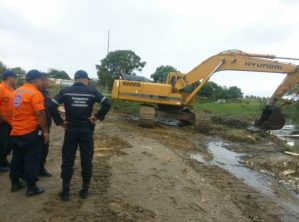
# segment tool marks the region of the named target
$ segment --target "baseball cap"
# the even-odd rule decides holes
[[[81,79],[79,78],[85,79],[89,79],[87,72],[82,70],[78,70],[74,75],[74,79]]]
[[[17,78],[17,75],[13,72],[9,70],[5,70],[7,71],[4,71],[2,75],[2,79],[5,80],[10,77],[14,77]]]
[[[26,79],[27,81],[30,80],[38,79],[42,78],[42,74],[37,70],[32,70],[28,71],[26,75]]]

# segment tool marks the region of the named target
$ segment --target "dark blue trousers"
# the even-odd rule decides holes
[[[40,167],[40,171],[44,169],[46,163],[47,155],[48,157],[49,147],[49,141],[48,143],[44,143],[44,139],[43,141],[42,146],[41,156]]]
[[[91,179],[92,175],[92,170],[93,148],[93,127],[68,127],[65,132],[63,148],[62,149],[62,156],[61,177],[65,184],[69,184],[71,180],[73,173],[73,168],[76,155],[77,148],[79,147],[80,151],[81,165],[81,173],[84,183],[89,183]]]
[[[12,184],[18,181],[20,177],[25,177],[28,186],[34,185],[38,178],[40,166],[42,146],[42,140],[43,142],[42,136],[38,134],[38,130],[33,132],[25,135],[19,136],[12,136],[13,151],[12,155],[11,168],[10,177]]]
[[[11,137],[10,139],[11,126],[7,123],[3,123],[1,124],[0,125],[0,165],[5,161],[7,157],[11,152],[12,146]]]

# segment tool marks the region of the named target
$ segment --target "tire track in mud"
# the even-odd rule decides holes
[[[227,198],[233,202],[243,213],[246,217],[253,221],[262,222],[269,222],[267,221],[275,222],[281,221],[280,219],[272,210],[277,207],[274,202],[272,202],[269,200],[266,201],[262,196],[240,180],[236,178],[232,175],[226,171],[216,166],[201,164],[194,160],[189,160],[189,165],[202,176],[209,183],[213,185],[219,189],[223,194],[223,199]]]
[[[108,163],[109,160],[112,155],[127,155],[121,149],[130,147],[130,144],[117,137],[111,137],[96,131],[95,136],[95,150],[93,164],[93,176],[90,188],[90,194],[88,199],[84,200],[79,198],[78,193],[81,187],[81,177],[79,172],[80,168],[80,163],[77,155],[74,172],[71,184],[70,201],[66,202],[61,201],[58,195],[58,191],[50,197],[50,200],[44,204],[44,207],[41,213],[42,217],[35,221],[53,221],[57,222],[64,221],[71,221],[75,222],[88,221],[122,221],[126,222],[141,221],[152,221],[155,216],[156,215],[152,212],[135,205],[127,203],[125,201],[108,195],[108,190],[110,186],[111,168]]]

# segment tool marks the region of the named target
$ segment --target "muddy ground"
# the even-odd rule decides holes
[[[13,194],[9,192],[10,188],[8,174],[0,174],[0,222],[15,221],[147,221],[291,221],[299,221],[299,201],[298,197],[299,157],[290,156],[283,153],[287,148],[284,143],[274,137],[264,133],[252,133],[242,129],[237,129],[219,124],[212,124],[209,134],[201,134],[193,127],[176,128],[158,124],[154,129],[146,129],[137,127],[136,118],[131,116],[111,113],[105,122],[98,123],[95,133],[94,175],[91,186],[89,199],[83,201],[77,196],[81,183],[79,158],[77,159],[71,189],[71,200],[67,202],[61,202],[57,195],[60,189],[61,181],[59,177],[61,160],[61,147],[63,135],[63,130],[57,127],[52,128],[51,139],[51,144],[47,167],[55,175],[51,178],[41,178],[38,183],[47,191],[42,195],[26,199],[24,190]],[[296,172],[285,176],[283,172],[291,169]]]

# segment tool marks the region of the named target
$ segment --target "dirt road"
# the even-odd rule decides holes
[[[47,166],[55,176],[51,178],[41,178],[39,184],[46,189],[46,193],[40,196],[30,198],[26,198],[23,191],[13,194],[9,192],[10,187],[7,174],[0,174],[0,221],[6,222],[13,221],[171,221],[293,221],[299,221],[299,201],[285,201],[283,205],[276,188],[275,195],[268,195],[251,185],[228,168],[225,168],[226,164],[216,159],[218,153],[213,153],[210,145],[217,141],[223,141],[223,138],[215,135],[205,135],[199,134],[190,127],[184,128],[177,128],[160,125],[153,129],[138,128],[133,117],[112,113],[106,121],[97,125],[95,135],[94,173],[90,193],[90,199],[82,200],[77,196],[81,185],[79,161],[77,159],[71,190],[71,201],[65,203],[60,201],[57,195],[60,189],[61,183],[59,176],[61,159],[61,147],[63,132],[60,128],[53,128],[51,136],[52,143]],[[265,139],[250,145],[258,158],[262,155],[256,151],[258,146],[267,144],[271,140]],[[242,143],[227,144],[227,150],[235,151],[240,147],[245,147]],[[278,146],[272,143],[273,148]],[[261,153],[265,154],[265,148]],[[250,160],[244,160],[249,164]]]

